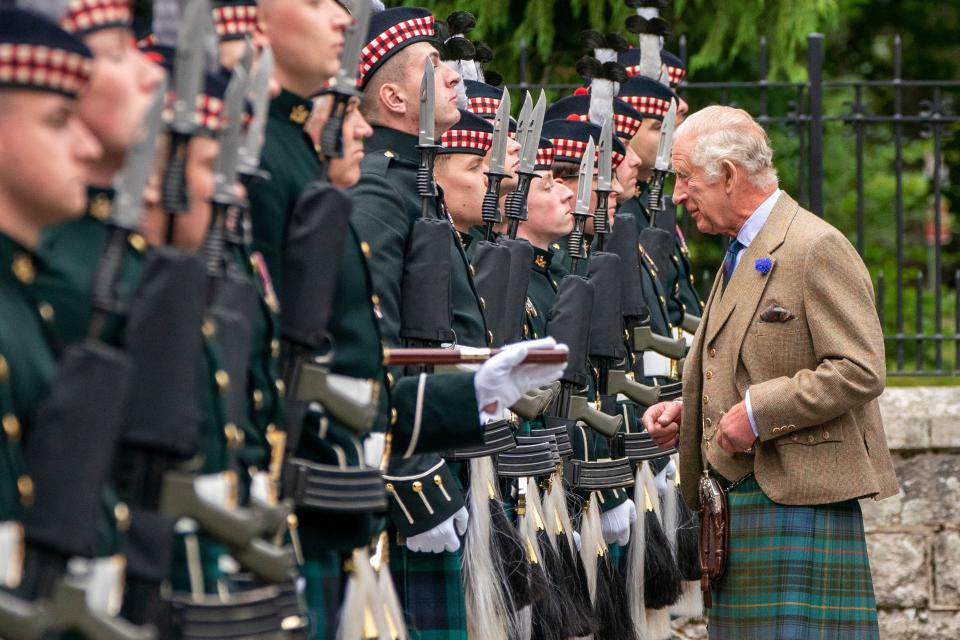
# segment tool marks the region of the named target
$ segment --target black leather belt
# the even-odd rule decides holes
[[[569,460],[565,467],[564,476],[574,488],[584,490],[593,490],[614,489],[632,486],[634,482],[634,466],[628,458],[618,458],[609,460],[593,461]]]
[[[462,460],[496,455],[514,448],[517,444],[509,420],[501,420],[488,423],[484,425],[484,444],[477,447],[449,452],[442,456],[449,460]]]
[[[284,495],[293,499],[296,507],[322,511],[345,513],[357,513],[383,511],[387,510],[387,498],[382,475],[377,468],[348,467],[344,468],[314,463],[298,458],[290,459],[284,470]]]
[[[225,601],[218,596],[210,596],[197,599],[185,594],[175,594],[170,598],[171,615],[175,637],[179,640],[251,640],[258,639],[280,640],[284,638],[278,604],[279,598],[278,590],[272,586],[234,594]]]
[[[556,451],[556,445],[546,440],[530,444],[520,444],[518,438],[518,446],[511,450],[497,456],[497,472],[500,477],[521,478],[533,476],[548,475],[555,471],[559,460],[559,456]]]
[[[647,432],[618,433],[612,448],[619,456],[625,457],[634,462],[656,459],[676,453],[676,448],[661,449]]]

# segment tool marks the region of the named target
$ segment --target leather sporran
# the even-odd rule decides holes
[[[711,607],[711,588],[715,586],[723,576],[726,566],[728,551],[729,517],[726,493],[714,477],[705,470],[700,480],[699,487],[700,504],[699,557],[701,569],[701,588],[703,592],[705,608]]]

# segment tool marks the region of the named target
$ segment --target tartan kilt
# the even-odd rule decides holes
[[[404,546],[393,546],[390,555],[390,568],[400,602],[404,609],[411,640],[467,640],[467,620],[460,552],[424,553],[410,551]]]
[[[343,558],[339,552],[329,552],[312,557],[305,558],[304,564],[300,568],[300,572],[305,581],[305,598],[310,617],[313,640],[331,640],[335,638],[339,611],[342,604],[347,577],[343,569]]]
[[[875,640],[879,638],[877,613],[860,507],[856,500],[818,506],[790,506],[776,504],[765,496],[754,478],[749,478],[728,494],[730,526],[728,563],[725,574],[713,592],[713,605],[709,612],[708,630],[711,640]]]

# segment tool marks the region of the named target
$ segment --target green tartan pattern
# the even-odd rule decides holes
[[[338,552],[331,552],[306,559],[299,570],[305,582],[305,598],[311,622],[312,640],[331,640],[336,637],[337,618],[342,602],[347,577],[343,569],[343,560]]]
[[[391,551],[390,566],[395,585],[401,604],[404,608],[411,640],[467,640],[467,622],[460,552],[446,552],[438,554],[413,552],[403,547],[393,547]]]
[[[874,640],[879,638],[876,606],[860,508],[856,501],[814,506],[787,506],[774,503],[764,495],[755,479],[749,478],[729,494],[730,531],[728,565],[724,576],[714,592],[708,627],[710,640],[833,640]]]

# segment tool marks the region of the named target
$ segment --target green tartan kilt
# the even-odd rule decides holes
[[[404,609],[411,640],[467,640],[467,621],[460,552],[446,552],[438,554],[413,552],[402,546],[391,547],[390,567],[400,602]]]
[[[331,640],[335,639],[339,611],[342,604],[347,577],[343,569],[343,559],[339,552],[329,552],[312,557],[308,557],[299,569],[305,582],[305,598],[311,621],[312,640]]]
[[[817,506],[789,506],[777,504],[764,495],[755,479],[751,478],[730,492],[728,499],[730,519],[729,553],[726,572],[714,592],[708,627],[710,640],[877,640],[879,636],[876,607],[860,507],[856,500]]]

